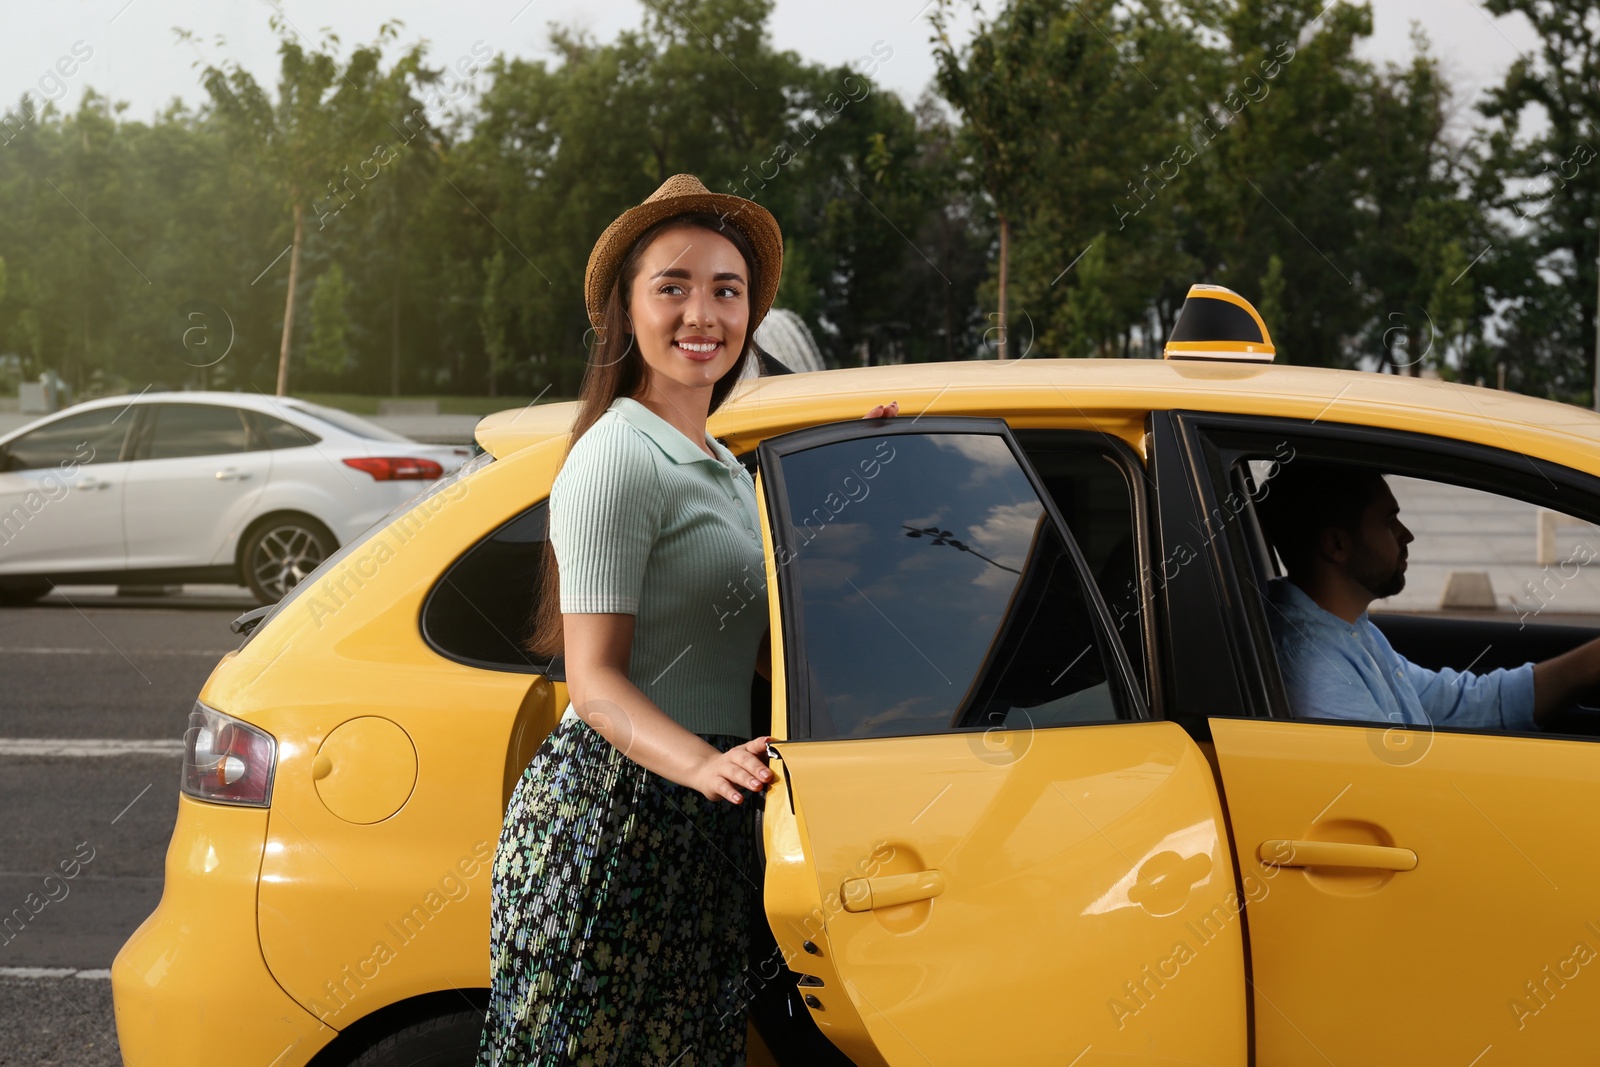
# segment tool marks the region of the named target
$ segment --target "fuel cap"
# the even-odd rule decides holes
[[[312,771],[318,795],[330,812],[351,823],[368,824],[386,819],[398,812],[412,793],[417,777],[417,758],[413,743],[401,727],[387,718],[368,716],[346,721],[327,736],[314,758]]]

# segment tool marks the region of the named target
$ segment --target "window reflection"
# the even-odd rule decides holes
[[[1100,720],[1117,714],[1106,680],[1105,658],[1070,554],[1023,470],[1001,437],[985,433],[870,437],[814,448],[783,458],[783,475],[790,528],[777,556],[803,623],[813,737],[924,733],[964,727]]]

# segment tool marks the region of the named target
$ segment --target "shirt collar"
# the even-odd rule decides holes
[[[617,397],[610,407],[623,419],[650,438],[664,454],[678,464],[701,462],[723,462],[722,458],[709,455],[697,448],[691,439],[643,404],[629,397]],[[720,453],[723,448],[708,435],[706,439],[709,447]]]
[[[1353,624],[1348,622],[1323,608],[1303,590],[1287,577],[1272,578],[1268,583],[1269,599],[1287,615],[1305,622],[1331,627],[1346,632],[1359,628],[1368,621],[1368,614],[1364,611]]]

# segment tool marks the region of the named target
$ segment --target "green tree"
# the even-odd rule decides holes
[[[347,305],[352,289],[341,266],[334,262],[320,274],[314,284],[310,301],[311,338],[306,350],[305,362],[308,369],[329,377],[341,374],[352,358],[349,337],[352,331]]]
[[[1094,356],[1106,354],[1106,347],[1118,324],[1114,310],[1104,290],[1107,274],[1105,233],[1100,233],[1093,239],[1077,265],[1077,279],[1068,296],[1066,316],[1070,329],[1068,345],[1061,350],[1061,355]]]
[[[1283,260],[1275,253],[1269,256],[1265,274],[1258,280],[1257,289],[1261,298],[1255,303],[1271,335],[1282,324],[1287,325],[1287,313],[1284,308],[1285,298],[1285,281],[1283,273]],[[1278,343],[1274,335],[1274,344]]]
[[[972,11],[979,24],[970,43],[962,50],[950,38],[950,22],[955,0],[939,0],[931,15],[935,34],[936,81],[942,93],[964,117],[972,144],[975,177],[992,205],[998,229],[997,287],[998,319],[997,356],[1001,360],[1008,358],[1008,306],[1011,229],[1014,221],[1025,213],[1029,192],[1036,186],[1040,161],[1035,138],[1044,117],[1050,78],[1040,41],[1056,7],[1041,0],[1012,0],[993,21],[986,20],[975,3]]]
[[[1503,214],[1505,222],[1486,244],[1493,244],[1475,271],[1488,302],[1501,310],[1499,352],[1479,351],[1480,373],[1502,358],[1508,365],[1508,382],[1514,389],[1600,405],[1596,379],[1597,220],[1600,216],[1600,43],[1592,29],[1593,4],[1575,0],[1488,0],[1486,6],[1494,15],[1523,14],[1539,37],[1538,47],[1512,64],[1502,84],[1488,93],[1478,108],[1490,124],[1483,146],[1483,164],[1475,193],[1478,200]]]
[[[939,219],[950,199],[936,172],[919,173],[928,128],[893,94],[877,87],[870,74],[894,53],[884,45],[845,67],[822,67],[772,47],[767,32],[771,0],[648,0],[643,25],[604,44],[575,31],[556,30],[551,38],[557,61],[497,60],[470,137],[455,151],[449,173],[459,188],[463,230],[470,224],[482,239],[469,269],[479,279],[498,248],[504,264],[503,284],[480,290],[479,301],[503,305],[482,310],[478,321],[505,331],[503,351],[534,353],[541,371],[567,396],[577,391],[587,330],[580,287],[590,247],[605,225],[675,172],[696,173],[711,189],[751,197],[773,212],[785,231],[786,261],[780,299],[806,317],[828,358],[926,358],[961,349],[952,338],[969,330],[971,286],[947,269],[931,235],[959,228],[959,219]]]
[[[236,61],[205,68],[202,77],[213,107],[234,148],[272,178],[290,219],[289,259],[276,385],[278,396],[286,393],[298,287],[308,214],[321,226],[345,208],[346,198],[365,182],[362,165],[386,162],[372,146],[384,145],[408,95],[408,84],[422,76],[422,46],[410,48],[386,72],[382,68],[382,47],[397,35],[396,23],[382,24],[375,45],[356,48],[344,65],[333,52],[340,42],[330,35],[321,46],[308,50],[285,20],[274,14],[269,23],[279,36],[280,74],[276,103]]]
[[[989,200],[1001,238],[994,288],[1005,321],[1030,323],[1037,348],[1048,354],[1129,352],[1135,336],[1150,336],[1149,316],[1164,301],[1176,307],[1195,272],[1180,240],[1192,155],[1173,152],[1183,129],[1178,119],[1194,97],[1210,58],[1174,4],[1155,0],[1129,6],[1097,1],[1064,6],[1039,0],[1015,0],[989,21],[982,20],[971,44],[959,55],[950,45],[943,6],[938,24],[939,86],[964,117],[971,179]],[[1089,257],[1105,265],[1088,292],[1074,296]],[[1091,306],[1101,334],[1086,338],[1077,335]]]

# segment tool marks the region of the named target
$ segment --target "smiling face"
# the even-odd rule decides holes
[[[744,349],[750,314],[749,269],[739,250],[727,238],[697,225],[675,225],[659,233],[643,251],[629,291],[629,314],[636,343],[647,368],[645,392],[656,392],[676,386],[688,389],[709,388],[733,369]]]

